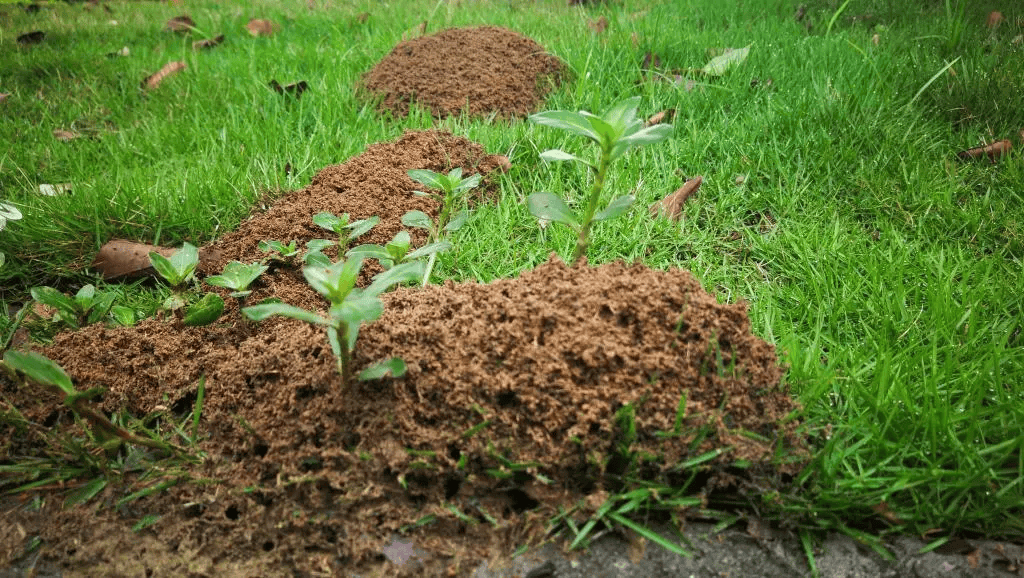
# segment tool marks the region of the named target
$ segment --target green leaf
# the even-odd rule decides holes
[[[393,285],[403,283],[416,281],[422,279],[425,265],[422,261],[413,261],[398,264],[390,269],[379,274],[374,277],[370,285],[364,290],[364,294],[375,297],[385,291]]]
[[[662,124],[658,124],[638,131],[628,136],[622,137],[619,141],[620,144],[624,144],[629,147],[638,146],[655,143],[663,140],[671,136],[673,129],[672,125]]]
[[[406,372],[407,368],[405,362],[400,358],[394,357],[387,360],[375,363],[362,371],[358,374],[358,380],[365,381],[379,379],[386,377],[402,377]]]
[[[331,265],[331,260],[324,254],[318,251],[311,251],[304,256],[303,261],[306,266],[317,267],[327,267]]]
[[[593,168],[595,167],[589,162],[581,158],[558,149],[551,149],[540,154],[541,159],[546,162],[550,162],[573,161],[578,162]]]
[[[329,314],[333,320],[340,320],[344,322],[345,336],[345,344],[349,351],[353,351],[361,323],[378,319],[383,312],[383,305],[377,297],[361,294],[338,304],[332,305]]]
[[[637,120],[636,114],[642,97],[636,96],[626,99],[610,107],[602,116],[603,120],[615,128],[619,134],[623,134],[624,130],[631,125]]]
[[[4,353],[3,360],[10,367],[25,374],[30,379],[41,384],[58,387],[68,396],[77,393],[70,378],[64,370],[52,360],[35,352],[24,352],[13,350],[9,350]]]
[[[183,323],[187,326],[203,326],[208,325],[218,319],[222,313],[224,308],[224,301],[220,296],[214,293],[206,293],[199,301],[189,306],[184,316]]]
[[[185,242],[169,259],[155,252],[149,254],[150,260],[154,268],[169,285],[176,288],[183,284],[193,272],[198,263],[198,252],[195,246]]]
[[[603,148],[607,148],[614,144],[621,135],[620,129],[613,126],[600,117],[592,114],[581,111],[592,127],[594,131],[600,138],[599,143]]]
[[[243,308],[242,311],[246,317],[254,321],[262,321],[271,316],[278,315],[320,325],[329,326],[333,324],[332,320],[326,318],[321,315],[293,306],[282,303],[267,303]]]
[[[722,76],[729,70],[739,65],[747,58],[750,49],[750,45],[743,48],[731,50],[723,54],[712,59],[702,70],[703,73],[710,76]]]
[[[471,212],[467,210],[461,210],[453,216],[445,226],[443,231],[452,232],[458,231],[466,222]]]
[[[319,293],[332,303],[338,303],[344,300],[354,287],[364,260],[358,257],[324,266],[307,266],[303,268],[303,274],[309,284]]]
[[[118,305],[110,308],[110,312],[115,322],[122,326],[128,327],[133,326],[136,322],[136,318],[134,310],[128,307]]]
[[[594,221],[599,221],[613,219],[620,216],[628,211],[634,200],[633,195],[624,195],[612,200],[606,208],[596,213],[593,218]]]
[[[212,276],[207,278],[206,282],[211,285],[227,288],[236,291],[245,291],[251,283],[267,270],[268,267],[257,262],[247,265],[238,261],[232,261],[226,265],[221,275]]]
[[[401,262],[409,251],[411,240],[409,233],[404,230],[400,230],[395,236],[385,247],[386,252],[394,262]]]
[[[420,228],[430,230],[433,226],[433,220],[425,213],[418,210],[410,210],[403,215],[401,220],[402,224],[409,227]]]
[[[100,293],[100,297],[94,299],[88,312],[85,322],[87,324],[92,324],[101,320],[110,310],[117,295],[113,292]]]
[[[340,235],[341,231],[349,224],[349,215],[346,213],[340,216],[327,212],[323,212],[313,216],[312,220],[315,224],[324,229]]]
[[[357,258],[366,259],[375,259],[380,261],[393,259],[390,254],[383,246],[372,244],[364,244],[350,249],[345,255],[347,259]]]
[[[77,328],[77,320],[79,309],[76,302],[59,291],[51,287],[45,286],[33,287],[30,291],[32,297],[38,302],[58,310],[61,316],[67,323],[73,327]]]
[[[80,289],[76,294],[74,300],[77,306],[79,312],[83,313],[89,310],[93,303],[96,292],[95,287],[91,284],[87,284]]]
[[[377,215],[372,217],[354,222],[346,226],[349,232],[346,238],[346,244],[349,243],[367,232],[379,223],[380,219]]]
[[[453,189],[451,193],[458,195],[478,186],[482,179],[481,174],[476,174],[461,180]]]
[[[70,507],[86,503],[98,494],[102,490],[106,487],[107,483],[106,479],[102,477],[98,477],[69,493],[65,499],[64,503],[64,507]]]
[[[440,253],[452,249],[453,245],[447,241],[438,241],[440,242],[431,243],[419,248],[412,252],[406,255],[406,259],[410,261],[416,259],[435,253]]]
[[[546,192],[538,192],[530,195],[527,200],[528,208],[531,213],[539,219],[544,219],[565,224],[578,231],[579,226],[575,217],[561,198],[554,194]]]
[[[429,188],[444,190],[443,186],[442,175],[433,171],[426,169],[415,169],[407,171],[407,173],[410,178],[424,185]]]
[[[542,112],[529,116],[528,120],[533,123],[565,130],[577,135],[586,137],[596,142],[600,143],[600,137],[593,129],[591,124],[584,115],[574,112],[557,110]]]

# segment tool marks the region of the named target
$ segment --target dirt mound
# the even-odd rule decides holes
[[[104,386],[103,408],[142,416],[156,411],[181,418],[191,412],[200,378],[207,379],[200,448],[208,455],[202,464],[161,479],[182,482],[114,509],[61,508],[62,498],[47,499],[38,510],[15,507],[9,514],[19,533],[0,537],[0,557],[13,556],[26,536],[40,536],[49,556],[69,567],[124,567],[171,575],[198,566],[218,575],[292,575],[293,571],[337,573],[380,561],[394,534],[406,534],[440,566],[409,571],[430,574],[452,564],[460,574],[491,555],[540,538],[551,515],[585,501],[597,505],[628,476],[683,484],[671,466],[718,448],[729,448],[703,463],[715,484],[741,459],[753,477],[776,476],[775,449],[802,450],[793,422],[781,428],[776,422],[796,407],[779,385],[782,372],[772,346],[751,335],[744,305],[720,304],[685,271],[656,272],[639,265],[567,266],[555,259],[515,279],[403,289],[384,295],[385,315],[362,330],[355,357],[356,369],[384,357],[399,354],[410,367],[406,377],[341,387],[324,331],[300,322],[276,317],[246,330],[232,303],[217,325],[189,328],[151,318],[132,328],[89,327],[61,335],[43,352],[67,369],[79,389]],[[373,242],[389,240],[407,209],[437,210],[410,192],[416,187],[404,172],[411,168],[486,170],[490,162],[481,147],[456,136],[429,131],[369,147],[365,154],[321,171],[307,189],[289,194],[218,243],[223,259],[257,260],[256,241],[322,238],[309,219],[317,211],[383,216]],[[1,391],[30,421],[70,433],[78,431],[72,416],[52,399],[0,380]],[[292,304],[324,308],[294,267],[271,270],[252,298],[275,295]],[[12,455],[41,454],[38,429],[0,429],[0,444]],[[93,500],[107,506],[143,485],[111,484]],[[151,514],[160,520],[137,535],[130,527]]]
[[[401,116],[408,114],[411,103],[415,102],[429,109],[433,116],[442,117],[459,114],[464,110],[471,115],[496,115],[504,118],[523,117],[535,111],[545,94],[561,80],[566,68],[556,57],[547,54],[539,44],[513,31],[493,26],[450,29],[431,35],[401,42],[362,79],[362,88],[382,99],[381,107]]]

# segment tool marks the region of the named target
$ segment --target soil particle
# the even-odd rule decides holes
[[[341,386],[324,331],[298,321],[275,318],[247,328],[232,300],[215,325],[189,328],[168,320],[148,319],[131,328],[90,327],[60,335],[42,352],[64,366],[80,390],[104,386],[103,410],[141,416],[157,413],[180,422],[191,413],[200,379],[205,376],[206,397],[200,427],[204,462],[186,469],[177,485],[113,509],[114,502],[154,481],[111,484],[86,507],[63,509],[60,490],[38,503],[5,508],[5,516],[19,531],[0,535],[0,557],[14,560],[28,538],[40,538],[43,558],[72,576],[119,566],[131,574],[178,575],[200,567],[199,575],[276,575],[384,571],[411,575],[468,574],[482,560],[543,539],[551,515],[578,505],[591,512],[621,486],[624,473],[669,484],[677,481],[672,465],[717,449],[723,452],[704,463],[704,491],[742,475],[769,484],[807,456],[795,423],[776,423],[797,407],[780,384],[782,372],[773,347],[751,334],[744,304],[721,304],[684,270],[654,271],[640,265],[569,266],[553,259],[515,279],[400,289],[384,295],[385,315],[362,330],[355,357],[356,370],[387,356],[400,355],[410,367],[406,377]],[[394,142],[371,145],[363,155],[320,171],[308,188],[288,194],[215,244],[223,260],[257,261],[259,239],[306,240],[325,236],[309,220],[317,212],[349,213],[354,219],[380,215],[381,223],[360,242],[386,243],[401,227],[400,216],[413,207],[434,214],[433,201],[410,194],[417,187],[404,172],[412,167],[486,173],[499,165],[480,146],[442,131],[409,132]],[[3,395],[31,421],[72,434],[81,430],[54,398],[0,379]],[[307,287],[296,267],[280,265],[263,278],[252,299],[275,295],[294,305],[324,310],[325,303]],[[43,428],[18,431],[6,425],[0,432],[0,445],[19,455],[44,455]],[[397,567],[384,556],[394,552],[395,535],[430,556],[417,555],[415,568]],[[147,515],[160,517],[143,531],[130,529]],[[777,464],[775,449],[784,449],[793,462]],[[741,458],[749,466],[739,474],[729,467]]]
[[[363,88],[381,99],[381,107],[400,116],[406,116],[413,102],[426,107],[435,117],[445,117],[466,112],[471,115],[495,115],[502,118],[523,117],[536,110],[545,94],[561,80],[567,67],[556,58],[547,54],[538,43],[511,30],[492,26],[482,26],[473,28],[447,29],[436,34],[400,42],[388,55],[363,77]]]

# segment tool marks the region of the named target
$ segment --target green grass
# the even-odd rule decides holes
[[[3,299],[18,299],[33,285],[75,286],[88,280],[87,264],[103,241],[121,236],[159,244],[204,243],[236,225],[264,192],[303,187],[318,170],[432,121],[420,113],[403,120],[383,118],[353,93],[353,86],[403,35],[429,16],[429,33],[450,26],[498,24],[532,37],[569,64],[573,75],[548,101],[547,108],[600,110],[628,96],[643,95],[643,113],[676,108],[675,134],[669,141],[635,150],[611,167],[606,194],[635,193],[638,207],[629,216],[594,227],[589,261],[642,260],[653,268],[687,267],[724,301],[748,300],[755,333],[778,345],[810,429],[820,435],[814,460],[782,507],[815,527],[883,522],[871,508],[883,503],[915,533],[931,529],[1024,536],[1024,290],[1024,142],[1024,44],[1012,40],[1024,32],[1024,10],[1010,2],[893,2],[853,0],[825,31],[842,2],[811,1],[803,22],[794,20],[795,2],[663,2],[632,0],[582,10],[561,2],[347,2],[330,9],[307,10],[304,3],[267,2],[248,9],[211,2],[190,4],[189,12],[204,32],[228,34],[224,46],[200,54],[161,26],[182,10],[165,4],[111,3],[114,14],[61,3],[32,16],[10,5],[0,6],[0,92],[12,93],[1,108],[0,198],[17,204],[25,216],[0,233],[0,249],[10,260],[0,272]],[[537,153],[550,148],[589,153],[578,139],[538,125],[454,118],[436,123],[513,159],[513,170],[500,178],[501,202],[479,208],[436,265],[435,276],[486,281],[515,275],[545,260],[551,250],[569,258],[576,236],[554,225],[540,233],[523,202],[531,192],[547,190],[580,200],[586,174],[576,165],[542,165]],[[747,62],[721,79],[698,79],[693,91],[654,78],[640,83],[639,64],[650,50],[669,68],[699,68],[708,61],[707,48],[752,46]],[[644,207],[680,186],[676,171],[706,179],[678,225],[648,218]],[[999,164],[957,161],[955,152],[999,138],[1013,138],[1017,149]],[[168,61],[182,59],[190,68],[145,94],[137,84]],[[272,77],[284,83],[307,79],[311,91],[289,103],[265,87]],[[251,16],[272,18],[282,29],[271,38],[251,38],[241,29]],[[73,182],[72,195],[53,199],[36,195],[38,184]],[[47,30],[47,41],[35,47],[18,46],[15,36],[34,29]],[[52,138],[53,129],[75,129],[91,136],[64,144]],[[595,36],[585,22],[602,14],[611,22],[605,34]],[[987,13],[998,8],[1007,18],[995,31],[984,27]],[[106,58],[125,45],[130,57]],[[365,25],[353,17],[369,11]]]

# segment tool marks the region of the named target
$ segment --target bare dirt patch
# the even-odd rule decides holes
[[[555,57],[546,53],[538,43],[511,30],[492,26],[449,29],[434,34],[401,42],[363,78],[362,88],[382,99],[380,107],[404,117],[413,102],[425,107],[436,117],[445,117],[465,112],[476,116],[493,114],[501,118],[523,117],[535,111],[546,93],[561,80],[566,71],[565,65]]]

